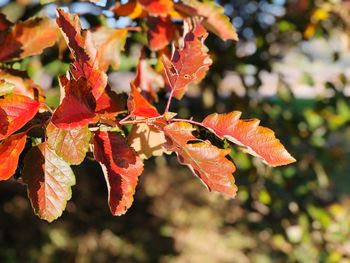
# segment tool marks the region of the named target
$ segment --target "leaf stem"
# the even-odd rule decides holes
[[[172,99],[174,92],[175,89],[172,88],[167,102],[166,108],[164,112],[164,114],[168,112],[169,110]]]

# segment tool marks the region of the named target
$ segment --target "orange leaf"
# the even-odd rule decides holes
[[[130,92],[127,104],[130,115],[134,116],[143,117],[148,117],[150,118],[160,116],[160,115],[155,107],[148,102],[141,94],[137,89],[133,83],[131,83],[131,92]]]
[[[203,49],[203,42],[207,35],[207,33],[199,23],[192,32],[187,33],[184,39],[184,45],[183,49],[176,49],[170,61],[166,56],[163,56],[163,62],[166,78],[171,89],[174,90],[174,98],[181,99],[187,90],[187,85],[192,82],[197,82],[203,79],[212,62],[208,54]]]
[[[111,10],[118,16],[127,16],[131,19],[134,19],[146,16],[147,13],[144,11],[142,7],[138,1],[129,1],[129,2],[125,4],[120,4],[118,1],[115,7]]]
[[[266,163],[272,166],[286,165],[296,161],[286,150],[284,147],[276,137],[273,131],[267,128],[259,126],[260,120],[240,120],[241,112],[236,111],[226,114],[212,114],[205,118],[202,124],[213,132],[222,139],[225,138],[234,143],[247,148],[249,153],[262,159]]]
[[[24,96],[16,94],[7,95],[0,99],[0,140],[4,139],[15,132],[21,128],[30,120],[35,116],[39,108],[39,103],[36,101]]]
[[[140,3],[147,12],[153,15],[166,15],[172,11],[173,11],[173,1],[171,0],[139,0]]]
[[[183,0],[182,3],[177,3],[175,6],[176,10],[186,15],[191,16],[201,16],[205,18],[203,24],[207,29],[215,34],[224,40],[238,40],[237,34],[233,26],[228,17],[224,15],[224,8],[211,1],[202,2],[195,0]]]
[[[67,202],[71,197],[72,193],[71,188],[75,183],[75,177],[69,165],[59,157],[56,154],[45,142],[34,147],[29,151],[24,160],[23,180],[26,185],[27,183],[28,194],[33,208],[35,212],[40,218],[51,222],[59,217],[62,213],[66,206]]]
[[[17,168],[19,159],[19,157],[25,146],[26,142],[26,133],[19,133],[8,138],[1,143],[0,144],[0,157],[2,164],[0,167],[0,180],[6,180],[10,178],[15,172]]]
[[[160,50],[164,48],[176,37],[176,33],[177,29],[175,25],[171,21],[168,17],[154,17],[150,16],[147,18],[148,32],[148,40],[149,48],[152,50],[156,51]]]
[[[46,48],[54,45],[58,38],[59,34],[56,26],[52,23],[50,19],[46,18],[33,18],[35,19],[30,19],[23,22],[17,22],[12,28],[11,32],[8,33],[4,39],[1,39],[0,50],[0,61],[3,61],[18,57],[22,58],[39,54]]]
[[[118,69],[120,64],[120,54],[124,49],[125,42],[127,37],[128,29],[117,29],[111,28],[104,26],[103,28],[102,26],[92,31],[91,32],[93,41],[95,45],[98,50],[97,55],[97,60],[99,65],[99,69],[103,71],[107,71],[108,67],[111,65],[114,69]]]
[[[236,195],[237,189],[234,178],[232,174],[236,169],[234,164],[224,157],[230,152],[230,149],[220,149],[213,145],[208,141],[189,143],[189,141],[198,141],[198,139],[191,134],[194,129],[192,125],[186,122],[174,122],[164,127],[164,131],[168,142],[165,146],[167,150],[174,151],[177,153],[179,162],[188,166],[194,174],[200,178],[210,191],[214,191],[222,193],[230,197],[234,197]]]
[[[139,176],[140,176],[143,170],[143,164],[141,160],[130,146],[128,146],[124,138],[120,134],[111,132],[97,131],[94,136],[94,157],[102,166],[106,181],[109,194],[109,206],[113,215],[123,215],[132,204],[135,191]]]

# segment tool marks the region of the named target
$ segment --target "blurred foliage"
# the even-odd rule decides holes
[[[141,179],[133,206],[125,216],[115,218],[110,215],[106,202],[105,186],[100,169],[87,159],[83,168],[77,169],[77,186],[73,188],[73,197],[61,219],[51,224],[38,220],[32,213],[24,188],[11,182],[0,183],[0,262],[239,262],[350,262],[350,125],[349,81],[350,65],[349,33],[350,25],[350,4],[346,1],[317,1],[297,0],[239,1],[220,1],[236,27],[240,38],[239,43],[223,42],[214,36],[209,37],[207,43],[214,62],[208,76],[200,87],[193,87],[190,96],[175,105],[182,118],[192,116],[197,120],[214,111],[223,112],[240,109],[246,116],[259,118],[264,126],[271,127],[286,147],[298,161],[295,165],[271,169],[234,148],[231,153],[239,169],[235,176],[239,190],[236,200],[226,200],[221,196],[207,192],[185,168],[175,165],[174,156],[151,160]],[[56,6],[69,6],[72,12],[81,12],[86,28],[102,21],[114,26],[128,25],[132,22],[114,17],[108,10],[114,4],[112,0],[100,6],[89,3],[72,3],[67,0],[56,2],[20,0],[12,2],[4,1],[1,10],[14,20],[21,19],[43,12],[53,17]],[[42,55],[13,64],[14,68],[26,70],[30,76],[47,90],[47,100],[50,105],[57,105],[59,98],[56,75],[64,73],[68,66],[68,60],[58,58],[58,50],[52,49]],[[133,31],[129,37],[120,72],[115,77],[118,81],[112,83],[115,89],[125,90],[137,63],[140,42],[145,41],[145,36]]]

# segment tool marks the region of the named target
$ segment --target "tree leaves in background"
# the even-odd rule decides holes
[[[41,219],[51,222],[61,216],[66,206],[67,202],[71,197],[71,188],[75,183],[75,177],[68,163],[67,163],[62,159],[45,143],[41,143],[30,150],[24,160],[23,182],[27,184],[28,194],[35,212]]]
[[[23,22],[19,21],[12,27],[6,35],[3,32],[0,36],[0,61],[4,61],[9,60],[15,58],[23,58],[39,54],[46,48],[54,45],[58,38],[59,34],[56,26],[52,23],[50,19],[46,18],[33,18],[35,19],[30,19]]]
[[[20,134],[13,135],[8,138],[0,143],[0,159],[2,164],[0,166],[0,181],[2,180],[6,180],[13,176],[17,168],[18,164],[19,157],[25,146],[26,142],[26,133],[18,133]]]
[[[109,207],[113,215],[123,215],[132,204],[136,186],[138,181],[138,176],[140,176],[143,170],[143,163],[132,148],[127,144],[125,138],[118,133],[114,132],[109,132],[97,131],[94,136],[94,157],[102,166],[106,181],[108,190]]]
[[[39,108],[39,103],[36,101],[24,96],[16,94],[9,94],[0,99],[0,140],[2,140],[21,128],[30,120],[34,117],[37,112]]]
[[[175,39],[176,35],[176,28],[175,24],[173,24],[169,17],[157,17],[149,16],[147,19],[148,32],[147,30],[148,44],[150,49],[156,51],[160,50],[166,47],[171,41]]]
[[[173,151],[177,153],[179,162],[188,166],[194,174],[200,178],[210,191],[214,191],[222,193],[230,197],[235,197],[237,189],[233,175],[236,169],[234,164],[224,157],[230,153],[230,149],[220,149],[213,145],[209,141],[195,142],[191,143],[190,141],[198,141],[198,139],[191,134],[194,130],[192,125],[186,122],[174,122],[164,127],[164,131],[168,142],[165,144],[165,148],[170,151]]]
[[[128,29],[122,28],[124,29],[118,29],[110,28],[106,26],[101,26],[96,29],[88,32],[91,32],[93,41],[95,46],[98,51],[96,55],[96,58],[98,62],[99,69],[103,71],[107,71],[108,67],[111,66],[115,69],[118,69],[121,62],[120,54],[124,49],[125,44],[128,32]]]
[[[273,131],[267,128],[259,126],[260,120],[240,120],[241,112],[236,111],[226,114],[219,114],[215,113],[208,116],[203,120],[202,124],[213,132],[222,139],[226,138],[230,141],[246,148],[249,153],[262,159],[266,163],[272,166],[278,166],[292,163],[296,161],[286,150],[284,147],[276,137]]]

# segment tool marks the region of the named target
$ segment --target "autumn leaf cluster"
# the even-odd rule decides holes
[[[198,135],[198,129],[205,129],[221,140],[238,145],[267,164],[273,166],[285,165],[295,161],[270,129],[259,126],[259,120],[240,120],[241,113],[211,114],[200,122],[177,118],[176,113],[170,111],[172,99],[183,99],[191,84],[198,83],[204,78],[212,63],[204,42],[210,31],[223,40],[238,40],[235,30],[221,7],[212,2],[203,3],[196,0],[184,0],[178,3],[168,0],[155,1],[149,0],[137,0],[114,6],[113,11],[118,16],[128,16],[133,20],[146,22],[136,28],[112,28],[101,26],[87,30],[81,28],[79,16],[57,9],[56,24],[47,18],[35,18],[13,24],[0,15],[0,62],[4,65],[10,61],[40,54],[44,49],[64,40],[71,54],[72,63],[66,74],[58,77],[61,93],[60,105],[55,109],[50,109],[45,103],[45,94],[39,86],[20,72],[4,67],[0,72],[0,154],[3,161],[0,167],[0,180],[6,180],[16,174],[27,186],[28,194],[35,212],[42,219],[52,221],[60,216],[72,194],[71,187],[76,183],[71,165],[80,165],[89,154],[101,165],[107,186],[109,207],[113,215],[123,215],[132,204],[138,178],[143,173],[143,161],[153,156],[174,153],[178,156],[179,163],[185,165],[206,185],[209,190],[222,193],[229,197],[235,197],[237,189],[233,175],[237,167],[228,156],[231,150],[229,143],[225,148],[219,148],[207,139]],[[148,43],[141,54],[135,78],[130,84],[129,95],[115,93],[109,84],[107,72],[110,68],[117,69],[120,64],[120,54],[131,30],[141,30],[147,34]],[[159,99],[157,91],[159,87],[167,90],[166,106],[161,113],[155,104]],[[160,66],[156,69],[147,63],[146,54],[151,52],[156,58]]]

